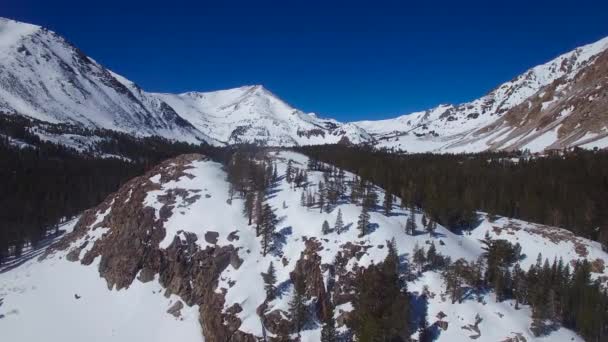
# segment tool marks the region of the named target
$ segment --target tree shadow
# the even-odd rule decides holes
[[[274,234],[273,241],[273,247],[269,254],[278,257],[282,257],[283,253],[283,249],[286,244],[287,237],[293,234],[293,228],[290,226],[288,226],[283,228]]]

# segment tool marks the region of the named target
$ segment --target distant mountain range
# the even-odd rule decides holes
[[[133,82],[103,67],[56,33],[37,26],[0,18],[0,112],[24,116],[53,123],[67,123],[90,128],[104,128],[141,136],[158,135],[169,139],[195,143],[206,142],[215,145],[243,143],[260,143],[272,146],[286,146],[333,143],[363,143],[410,152],[475,152],[479,151],[529,149],[534,152],[567,147],[606,148],[608,143],[608,37],[564,54],[545,64],[533,68],[512,80],[501,85],[482,98],[459,105],[442,105],[426,111],[407,114],[394,119],[345,123],[330,119],[323,119],[292,107],[260,85],[210,92],[190,92],[182,94],[148,93]]]

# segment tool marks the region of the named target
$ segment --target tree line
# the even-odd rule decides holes
[[[142,174],[148,169],[163,160],[180,154],[198,152],[219,160],[226,159],[231,152],[227,149],[220,149],[205,145],[194,145],[171,142],[160,137],[135,138],[126,134],[104,130],[92,130],[61,124],[44,124],[47,130],[58,134],[67,132],[102,137],[101,142],[84,151],[75,149],[41,140],[32,130],[32,126],[39,123],[20,116],[10,116],[0,115],[0,187],[0,263],[7,257],[20,254],[26,246],[35,247],[43,239],[51,234],[57,234],[58,224],[74,217],[83,211],[100,203],[106,196],[115,191],[129,179]],[[25,145],[16,147],[15,139]],[[100,157],[105,154],[121,157]]]
[[[575,150],[564,155],[553,155],[540,158],[531,158],[520,153],[442,154],[419,154],[403,155],[363,146],[326,145],[301,147],[295,149],[314,159],[335,165],[357,174],[362,178],[382,187],[389,193],[399,196],[407,205],[422,208],[436,221],[452,229],[468,229],[474,226],[477,219],[474,211],[479,210],[494,214],[565,228],[578,235],[599,241],[606,245],[608,241],[608,202],[606,198],[608,191],[608,151]]]

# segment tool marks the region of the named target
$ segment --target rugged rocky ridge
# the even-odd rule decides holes
[[[537,66],[498,87],[480,99],[458,105],[442,105],[426,111],[409,114],[395,119],[355,122],[378,139],[378,146],[391,147],[416,152],[474,152],[488,150],[498,150],[529,149],[536,153],[548,149],[580,146],[587,148],[608,146],[608,142],[605,138],[608,131],[608,123],[605,116],[606,109],[604,84],[606,78],[605,61],[608,48],[608,37],[566,53],[542,65]],[[553,127],[560,132],[553,132]]]
[[[149,179],[153,176],[159,174],[161,184],[177,180],[181,177],[190,177],[187,171],[192,161],[207,160],[203,155],[182,155],[161,164],[143,176],[133,179],[97,207],[85,212],[76,225],[73,231],[58,243],[50,247],[46,254],[52,253],[57,250],[68,249],[67,259],[71,261],[79,261],[84,265],[89,265],[100,256],[99,269],[100,276],[106,280],[109,289],[119,290],[129,287],[136,277],[139,281],[146,282],[154,280],[157,275],[160,283],[165,289],[165,295],[175,294],[180,296],[188,306],[198,305],[200,309],[201,324],[206,341],[256,341],[252,336],[237,331],[240,321],[229,312],[221,314],[224,302],[223,294],[214,292],[220,275],[230,264],[236,269],[243,263],[233,245],[202,248],[196,243],[198,238],[196,234],[182,231],[171,239],[170,245],[165,249],[158,248],[159,243],[167,236],[163,224],[176,208],[176,198],[180,197],[188,203],[197,200],[201,196],[184,189],[170,191],[162,197],[162,206],[156,219],[154,209],[143,204],[149,191],[159,190],[160,186]],[[104,231],[97,241],[89,242],[87,234],[98,230]],[[98,212],[108,213],[99,220]],[[238,311],[238,305],[230,309]]]
[[[160,329],[149,334],[161,340],[169,334],[179,334],[186,341],[255,341],[265,338],[271,341],[319,341],[322,319],[327,317],[329,302],[334,305],[338,330],[347,340],[351,333],[347,323],[352,314],[356,277],[369,266],[383,261],[387,253],[387,241],[394,238],[398,249],[403,277],[413,301],[424,301],[430,324],[441,328],[437,341],[468,340],[472,328],[481,339],[500,340],[520,336],[528,340],[535,339],[529,329],[532,320],[527,305],[516,311],[512,300],[496,302],[491,291],[454,301],[450,300],[440,271],[427,270],[419,274],[412,272],[412,252],[416,245],[428,248],[432,242],[439,253],[453,259],[476,260],[484,253],[482,241],[487,236],[520,244],[525,258],[520,261],[522,269],[528,269],[539,253],[550,260],[562,258],[567,265],[583,258],[593,261],[593,277],[606,285],[608,256],[597,243],[576,236],[562,229],[480,214],[480,225],[467,234],[457,234],[439,226],[432,236],[421,230],[416,235],[406,235],[402,225],[412,213],[401,208],[397,198],[390,216],[377,207],[370,211],[370,231],[362,237],[355,227],[362,208],[345,196],[330,210],[301,206],[301,195],[314,190],[325,177],[322,171],[309,171],[307,188],[295,187],[281,177],[268,189],[265,199],[279,219],[271,253],[263,255],[261,241],[243,213],[243,198],[232,192],[221,165],[197,154],[190,154],[166,161],[145,174],[130,181],[96,207],[84,212],[72,230],[48,250],[42,259],[32,261],[0,275],[0,328],[12,340],[38,339],[37,331],[54,340],[81,339],[91,336],[105,336],[107,340],[126,341],[157,324]],[[299,337],[292,329],[289,305],[294,293],[294,283],[305,283],[304,295],[310,317]],[[288,167],[305,170],[309,159],[296,153],[277,151],[268,156],[282,176]],[[65,326],[82,315],[89,318],[79,321],[79,329],[51,329],[27,331],[18,328],[43,318],[52,327]],[[271,262],[275,265],[277,278],[275,298],[267,298],[263,275]],[[322,233],[322,221],[335,222],[337,209],[343,214],[344,228],[341,232]],[[550,338],[557,341],[581,340],[575,333],[562,328],[551,333]],[[415,220],[421,228],[421,212],[415,212]],[[58,305],[65,309],[62,315],[53,314]],[[385,192],[377,188],[380,203]],[[345,172],[346,180],[354,176]],[[463,293],[471,289],[463,285]]]

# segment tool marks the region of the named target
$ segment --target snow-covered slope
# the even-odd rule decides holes
[[[260,85],[256,85],[212,92],[190,92],[178,95],[170,94],[153,94],[175,108],[178,114],[190,122],[198,129],[218,141],[230,144],[248,142],[261,142],[268,145],[277,146],[309,145],[313,144],[336,143],[345,138],[350,142],[357,144],[362,142],[371,141],[371,136],[355,125],[343,124],[333,120],[321,119],[313,114],[307,114],[290,106]]]
[[[191,142],[205,141],[217,145],[241,143],[259,143],[274,146],[310,145],[342,142],[370,144],[412,152],[474,152],[488,150],[529,149],[533,151],[578,146],[587,148],[604,147],[608,144],[608,93],[608,37],[562,55],[547,63],[533,68],[512,80],[501,85],[482,98],[459,105],[441,105],[432,109],[401,116],[395,119],[344,123],[331,119],[323,119],[292,107],[259,85],[209,92],[191,92],[180,94],[148,93],[131,81],[106,69],[57,34],[37,26],[0,18],[0,112],[19,114],[54,123],[69,123],[116,130],[136,135],[159,135],[170,139]]]
[[[599,140],[608,134],[608,121],[604,114],[607,107],[604,98],[607,72],[604,67],[608,46],[608,37],[594,43],[577,48],[546,63],[535,67],[499,86],[488,94],[474,101],[458,105],[441,105],[432,109],[401,116],[396,119],[354,122],[377,138],[379,146],[396,148],[413,152],[474,152],[486,150],[529,148],[535,152],[548,148],[559,148],[579,145],[576,140],[588,133],[593,133],[595,139],[585,141]],[[574,132],[564,129],[558,136],[557,132],[550,136],[544,133],[555,127],[568,116],[573,118],[585,128]],[[584,99],[588,102],[594,102],[604,110],[589,113],[588,104],[572,103],[565,107],[553,106],[561,99]],[[543,121],[529,122],[531,117],[544,117]],[[567,139],[573,132],[577,139]],[[601,93],[593,97],[586,92]],[[530,110],[524,113],[522,107]],[[587,89],[584,93],[581,88]]]
[[[192,142],[203,141],[207,138],[195,129],[164,102],[144,92],[132,83],[104,68],[57,34],[37,26],[0,18],[0,112],[15,113],[54,123],[77,123],[89,127],[98,127],[116,130],[138,135],[158,135],[172,139],[178,139]]]
[[[193,92],[177,95],[148,93],[129,80],[106,69],[55,33],[37,26],[0,18],[0,112],[15,113],[54,123],[77,123],[89,127],[96,127],[116,130],[138,135],[159,135],[170,139],[192,142],[205,141],[214,144],[259,142],[270,145],[289,146],[303,144],[335,143],[347,140],[353,143],[367,142],[372,138],[357,126],[318,118],[313,114],[307,114],[291,107],[260,86],[254,86],[204,93]]]
[[[197,341],[220,341],[227,336],[238,336],[235,341],[250,341],[254,336],[273,335],[271,322],[279,320],[293,294],[292,274],[301,263],[306,264],[307,285],[324,295],[329,294],[329,266],[334,264],[338,252],[345,258],[345,273],[383,261],[387,254],[386,242],[394,237],[407,269],[415,244],[427,248],[432,241],[442,255],[474,261],[483,253],[481,241],[485,235],[520,243],[526,258],[520,262],[525,270],[535,261],[538,252],[547,258],[562,257],[565,263],[583,258],[608,262],[608,256],[597,243],[577,237],[565,230],[502,218],[491,223],[487,218],[469,234],[459,235],[439,226],[434,237],[422,232],[413,236],[404,234],[403,224],[409,214],[395,204],[392,215],[385,216],[378,207],[371,212],[371,232],[361,238],[355,226],[362,208],[344,198],[329,212],[300,205],[303,188],[294,188],[281,177],[265,197],[279,219],[276,249],[263,257],[260,239],[242,214],[243,200],[237,196],[230,200],[230,188],[221,165],[197,155],[188,155],[170,161],[131,181],[97,207],[84,213],[75,228],[41,260],[31,260],[16,268],[0,274],[0,330],[5,338],[12,341],[56,340],[69,341],[127,341],[131,339]],[[407,286],[412,295],[420,295],[425,284],[431,294],[428,300],[428,315],[431,325],[440,311],[447,315],[443,320],[450,326],[438,336],[438,341],[466,341],[472,333],[460,327],[474,322],[477,315],[483,319],[479,325],[480,341],[497,341],[520,335],[529,341],[538,340],[529,330],[531,319],[529,307],[515,310],[513,301],[495,302],[493,293],[482,294],[481,300],[471,298],[454,304],[446,298],[444,281],[436,271],[427,271]],[[290,159],[295,168],[306,169],[307,157],[289,152],[272,152],[279,174],[284,174]],[[279,292],[277,298],[262,306],[266,298],[262,276],[272,261],[276,269]],[[340,234],[334,232],[324,235],[321,230],[323,221],[335,222],[338,209],[342,212],[346,230]],[[575,333],[562,328],[539,340],[554,341],[583,341]],[[320,341],[320,327],[315,319],[302,331],[302,341]],[[338,321],[352,309],[352,304],[332,291],[337,307],[335,314]],[[318,182],[324,179],[322,172],[308,171],[309,189],[314,191]],[[174,316],[166,312],[175,305],[182,306]],[[415,219],[420,228],[422,215],[418,212]],[[608,275],[605,270],[593,277]],[[346,326],[340,326],[339,331],[347,332]],[[378,188],[381,203],[384,193]],[[343,282],[341,274],[334,281]]]

